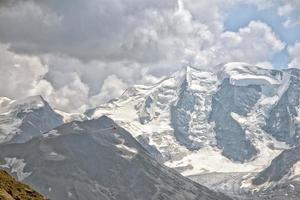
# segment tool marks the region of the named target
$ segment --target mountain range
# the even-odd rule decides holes
[[[81,114],[69,114],[53,109],[41,96],[31,97],[20,100],[12,100],[5,97],[0,98],[0,165],[19,179],[32,186],[47,197],[57,199],[222,199],[236,198],[241,199],[299,199],[300,148],[300,69],[275,70],[262,68],[243,63],[226,63],[209,70],[199,69],[188,66],[164,78],[156,84],[148,86],[136,85],[129,88],[119,97]]]

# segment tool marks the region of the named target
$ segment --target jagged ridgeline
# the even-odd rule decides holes
[[[156,84],[148,86],[136,85],[127,89],[121,96],[82,114],[70,114],[52,109],[42,97],[37,96],[20,100],[0,99],[0,166],[14,173],[12,174],[35,188],[47,197],[85,199],[94,199],[113,199],[126,198],[131,200],[137,198],[147,199],[154,195],[158,198],[191,199],[201,196],[202,199],[227,198],[218,192],[222,192],[239,198],[260,199],[260,194],[267,198],[273,198],[272,191],[277,191],[279,198],[298,200],[300,166],[298,158],[300,137],[300,69],[277,70],[260,68],[243,63],[229,63],[212,70],[196,69],[192,67],[186,67],[166,77]],[[102,118],[103,114],[114,120]],[[175,169],[176,173],[165,166]],[[211,188],[217,192],[209,190],[205,187]]]

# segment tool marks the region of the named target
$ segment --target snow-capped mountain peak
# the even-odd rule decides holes
[[[34,137],[49,131],[44,138],[54,138],[60,135],[54,128],[64,123],[76,120],[97,119],[104,115],[114,120],[118,125],[110,125],[110,129],[119,126],[125,128],[147,151],[154,158],[167,166],[175,169],[185,176],[191,177],[201,183],[198,178],[204,174],[208,176],[218,174],[221,182],[230,174],[235,174],[242,185],[244,189],[253,184],[251,178],[270,164],[275,157],[281,157],[283,151],[300,144],[300,70],[296,69],[277,70],[261,68],[244,63],[228,63],[211,70],[198,69],[190,66],[185,67],[152,85],[135,85],[129,88],[119,97],[88,111],[84,114],[68,113],[58,110],[53,110],[40,95],[19,100],[12,100],[4,97],[0,99],[0,143],[17,143],[27,141]],[[125,147],[122,143],[115,146],[121,150],[129,154],[122,157],[129,159],[136,154],[136,150]],[[290,170],[298,167],[298,163],[291,165]],[[50,157],[62,158],[52,152]],[[74,128],[78,131],[77,122],[73,122]],[[277,170],[277,161],[272,164]]]
[[[18,111],[24,111],[33,109],[37,109],[45,106],[47,103],[43,98],[42,96],[38,95],[36,96],[32,96],[25,98],[17,100],[14,100],[9,103],[5,109],[8,111],[13,111],[11,110]]]
[[[103,115],[107,115],[124,127],[143,144],[145,148],[152,152],[153,156],[160,160],[170,167],[180,169],[184,175],[189,175],[207,172],[230,172],[233,168],[237,171],[244,172],[259,171],[269,164],[273,158],[279,154],[282,150],[289,147],[282,140],[278,141],[273,135],[268,132],[267,128],[271,123],[268,117],[281,97],[278,92],[285,93],[289,90],[289,71],[282,71],[262,68],[243,63],[227,63],[214,70],[208,70],[198,69],[188,66],[166,77],[158,83],[150,86],[134,86],[126,90],[122,96],[87,112],[88,117],[97,118]],[[221,169],[213,163],[221,163],[225,166]],[[208,157],[214,157],[213,161]]]
[[[273,70],[262,68],[244,63],[236,62],[232,62],[234,63],[228,63],[221,67],[221,69],[218,74],[220,82],[227,78],[229,78],[230,83],[234,85],[244,86],[251,85],[280,85],[282,80],[283,73],[281,71],[277,70]]]
[[[0,143],[9,142],[22,142],[26,141],[35,136],[43,133],[50,130],[55,127],[61,125],[63,122],[62,117],[53,111],[49,104],[44,100],[42,96],[31,96],[26,98],[18,100],[10,100],[6,99],[5,105],[0,107]]]

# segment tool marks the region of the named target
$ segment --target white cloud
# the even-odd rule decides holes
[[[246,27],[240,28],[238,32],[226,32],[221,35],[220,46],[224,45],[223,46],[225,52],[224,53],[228,59],[236,59],[241,61],[245,61],[251,63],[260,62],[264,62],[270,60],[275,54],[283,49],[285,45],[272,30],[268,25],[259,21],[251,21]]]
[[[0,84],[0,92],[1,96],[6,96],[13,99],[23,98],[27,96],[38,95],[42,95],[55,107],[63,108],[67,110],[80,110],[82,111],[86,109],[86,105],[89,97],[88,95],[89,89],[81,80],[76,72],[69,74],[70,78],[68,79],[68,83],[59,88],[54,88],[51,82],[44,79],[45,75],[50,71],[48,65],[44,64],[39,57],[35,56],[22,55],[13,53],[9,49],[9,45],[0,44],[0,69],[1,73]]]
[[[289,64],[289,67],[292,68],[299,68],[300,70],[300,42],[295,43],[292,47],[291,45],[288,49],[288,50],[291,60]]]
[[[287,28],[291,27],[300,26],[300,1],[298,0],[281,0],[280,3],[280,5],[277,10],[278,15],[284,18],[284,20],[283,25]]]
[[[227,31],[222,33],[217,37],[212,45],[207,48],[201,49],[196,49],[190,51],[191,58],[195,59],[193,62],[197,65],[207,67],[216,65],[223,62],[240,61],[247,62],[253,64],[260,62],[266,62],[272,59],[275,54],[283,49],[285,45],[275,34],[270,27],[263,23],[259,21],[251,21],[248,26],[240,28],[237,32],[231,32]]]
[[[1,73],[0,84],[0,92],[1,96],[5,96],[13,98],[18,98],[24,95],[28,95],[28,91],[34,90],[42,79],[44,74],[48,73],[48,66],[42,64],[39,58],[35,56],[31,56],[21,55],[15,54],[9,51],[9,45],[0,44],[0,69]]]
[[[115,97],[120,96],[128,86],[124,81],[115,75],[109,75],[104,81],[101,88],[101,93],[92,97],[91,98],[91,102],[93,106],[95,106],[99,105],[99,102],[106,102],[110,100]]]
[[[128,85],[153,83],[161,77],[187,63],[202,67],[211,67],[223,62],[240,61],[267,66],[274,55],[283,49],[284,45],[268,25],[258,21],[253,21],[236,32],[224,31],[224,21],[226,17],[226,12],[233,6],[242,2],[238,0],[219,0],[205,1],[183,0],[150,1],[132,0],[107,0],[73,1],[69,0],[21,1],[16,0],[6,5],[0,5],[0,27],[6,27],[0,29],[0,43],[10,43],[10,51],[6,45],[0,45],[0,56],[6,59],[0,60],[0,69],[5,75],[0,81],[0,95],[15,98],[35,94],[42,94],[54,107],[68,111],[83,110],[87,107],[96,105],[119,95]],[[253,4],[260,5],[261,9],[274,5],[269,1],[255,0]],[[7,88],[4,83],[10,83]]]
[[[278,9],[278,15],[280,16],[284,16],[290,13],[293,9],[291,5],[292,4],[287,4],[280,6]]]

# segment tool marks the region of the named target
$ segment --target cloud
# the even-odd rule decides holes
[[[279,38],[272,30],[269,26],[262,22],[258,21],[251,21],[248,26],[240,28],[238,32],[224,32],[221,36],[221,40],[219,40],[221,48],[223,48],[225,52],[224,53],[228,58],[225,60],[230,61],[229,59],[236,59],[241,61],[243,60],[250,63],[261,62],[268,61],[266,60],[271,60],[274,55],[284,49],[285,45]]]
[[[288,49],[288,50],[291,60],[288,66],[291,68],[300,68],[300,42],[295,43],[292,47],[291,45]]]
[[[37,88],[39,84],[42,79],[44,74],[48,72],[48,66],[42,64],[39,58],[35,56],[30,56],[14,54],[14,53],[9,51],[9,45],[0,44],[0,69],[1,73],[0,84],[0,92],[1,96],[5,96],[13,98],[18,98],[24,95],[28,96],[28,92],[33,90]]]
[[[0,83],[11,83],[8,89],[4,84],[0,84],[0,95],[16,98],[33,94],[42,94],[54,107],[68,111],[83,110],[88,107],[97,105],[119,95],[127,87],[134,84],[150,84],[155,82],[163,76],[185,64],[191,64],[203,68],[208,68],[223,62],[240,61],[268,66],[274,55],[282,50],[285,45],[266,23],[258,21],[252,21],[247,25],[234,32],[224,31],[224,22],[228,10],[233,6],[241,3],[241,0],[219,0],[205,1],[183,0],[148,1],[144,0],[92,0],[88,1],[80,0],[46,0],[42,1],[34,0],[13,0],[0,4],[0,28],[0,41],[1,47],[0,54],[7,58],[0,61],[0,68],[7,77],[0,78]],[[267,1],[259,0],[252,2],[264,8],[274,5]]]
[[[298,0],[282,0],[280,5],[277,10],[278,15],[284,18],[284,22],[283,25],[287,28],[291,27],[300,26],[300,1]]]
[[[153,20],[153,18],[149,18],[149,13],[159,12],[158,18],[166,13],[175,9],[176,1],[172,0],[164,1],[115,0],[111,1],[106,0],[74,1],[70,0],[62,1],[55,0],[37,1],[30,0],[28,1],[16,1],[8,6],[4,6],[0,8],[0,26],[6,28],[0,30],[1,40],[10,44],[14,51],[25,53],[57,53],[64,54],[84,60],[99,59],[108,61],[112,61],[124,59],[131,59],[132,54],[127,54],[123,48],[123,43],[129,39],[132,34],[132,30],[143,24],[147,24],[149,20]]]
[[[92,97],[91,98],[92,105],[96,106],[100,103],[98,102],[106,102],[117,96],[120,96],[128,86],[124,81],[115,75],[109,75],[104,81],[101,88],[101,93]]]
[[[213,45],[223,31],[223,25],[227,11],[229,7],[240,2],[239,0],[227,0],[226,2],[218,0],[206,1],[180,0],[153,1],[123,0],[92,0],[87,2],[82,0],[74,1],[67,0],[63,2],[56,0],[30,1],[16,1],[8,6],[0,7],[0,27],[7,27],[0,30],[0,41],[11,44],[11,48],[16,52],[31,54],[61,54],[80,59],[86,62],[93,60],[100,60],[104,62],[126,61],[142,63],[166,63],[176,65],[187,60],[188,54],[195,49],[206,49]],[[260,1],[255,3],[259,5],[265,5]]]
[[[72,110],[78,110],[82,111],[86,109],[86,105],[89,97],[88,94],[89,88],[81,80],[76,72],[71,73],[69,76],[68,83],[59,88],[54,88],[52,84],[53,82],[46,81],[45,76],[49,71],[48,65],[44,64],[40,58],[36,56],[32,56],[16,54],[9,50],[9,45],[0,44],[0,69],[1,73],[0,84],[0,92],[1,96],[6,96],[13,99],[23,98],[27,96],[38,95],[42,95],[55,107],[63,108],[69,111]]]
[[[274,55],[284,49],[285,45],[272,30],[269,26],[259,21],[251,21],[248,26],[240,28],[237,32],[231,32],[229,31],[223,32],[215,38],[211,45],[207,48],[202,49],[196,48],[189,51],[191,59],[195,59],[191,62],[197,65],[207,67],[216,65],[223,62],[240,61],[247,62],[252,64],[266,62],[272,59]]]

